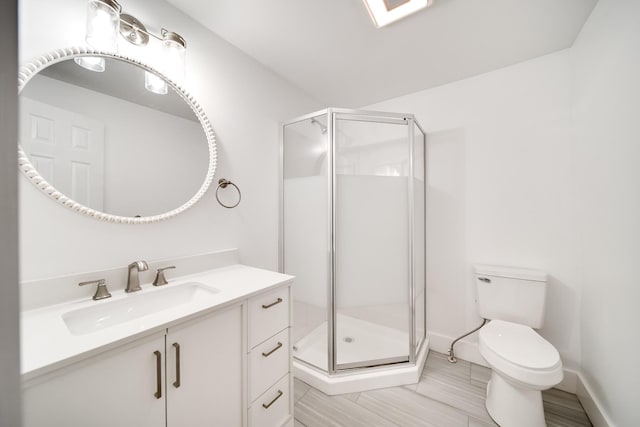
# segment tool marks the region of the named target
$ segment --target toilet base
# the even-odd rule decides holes
[[[546,427],[541,391],[532,389],[526,389],[515,385],[509,382],[493,369],[492,371],[491,378],[487,386],[486,408],[493,420],[502,427]]]

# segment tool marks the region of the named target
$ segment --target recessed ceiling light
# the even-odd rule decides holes
[[[433,0],[363,0],[376,27],[380,28],[414,13],[429,6],[433,3]]]

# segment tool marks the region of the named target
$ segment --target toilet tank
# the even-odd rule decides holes
[[[529,326],[533,328],[542,328],[546,299],[547,274],[541,271],[527,269],[485,265],[475,265],[474,270],[475,280],[478,293],[478,308],[480,316],[486,319],[499,319]]]

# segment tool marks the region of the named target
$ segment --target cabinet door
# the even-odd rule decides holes
[[[166,342],[167,356],[167,427],[187,426],[191,427],[210,426],[242,426],[242,369],[243,364],[242,331],[242,306],[238,305],[169,329]]]
[[[72,426],[97,427],[131,426],[142,427],[162,427],[165,423],[164,376],[159,380],[162,394],[160,398],[155,396],[158,386],[156,350],[162,358],[160,367],[164,370],[164,331],[82,361],[30,381],[23,385],[23,427],[68,427]]]

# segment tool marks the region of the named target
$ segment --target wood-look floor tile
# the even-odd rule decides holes
[[[479,420],[473,417],[469,417],[469,420],[468,427],[499,427],[496,423],[491,420],[492,421],[480,420]]]
[[[585,421],[579,421],[561,416],[551,412],[548,412],[545,407],[545,418],[548,427],[584,427],[586,426],[590,427],[592,424],[587,420],[585,425]]]
[[[419,383],[413,383],[415,384],[410,384],[402,386],[402,387],[407,388],[407,389],[415,392]]]
[[[485,407],[486,387],[475,385],[470,383],[471,367],[470,362],[460,361],[454,364],[449,363],[445,356],[430,352],[419,384],[416,391],[429,398],[451,406],[469,415],[484,421],[492,421]]]
[[[471,374],[471,363],[463,360],[458,360],[455,364],[448,361],[447,356],[441,353],[430,351],[427,358],[421,379],[428,375],[436,374],[458,380],[469,382]]]
[[[358,401],[359,405],[403,427],[420,427],[424,426],[443,427],[466,427],[468,423],[468,416],[446,405],[427,398],[403,387],[394,387],[370,391],[362,392]]]
[[[357,401],[359,398],[361,393],[350,393],[346,394],[340,395],[347,399],[353,402],[357,402]]]
[[[491,421],[490,417],[485,408],[485,390],[469,383],[449,383],[436,379],[425,379],[418,385],[417,392],[429,398],[451,406],[469,415],[485,421]]]
[[[485,409],[486,384],[492,372],[487,368],[464,361],[449,363],[446,356],[440,353],[430,352],[419,383],[409,385],[338,396],[328,396],[299,380],[294,379],[295,417],[295,427],[352,427],[397,426],[406,427],[425,426],[496,427]],[[553,389],[543,392],[545,417],[549,427],[583,427],[591,425],[575,395]]]
[[[375,427],[398,427],[398,425],[393,423],[362,407],[348,399],[341,396],[328,396],[315,389],[311,388],[298,402],[295,407],[295,418],[308,427]]]
[[[571,425],[590,426],[591,424],[582,406],[575,395],[556,389],[551,389],[542,392],[545,414],[551,416],[552,414],[555,418],[560,417],[568,422],[570,421],[576,423]]]
[[[470,382],[475,385],[480,386],[486,386],[491,376],[491,369],[483,366],[472,363],[471,366]]]
[[[296,378],[294,378],[294,403],[298,402],[311,387],[311,386]]]

